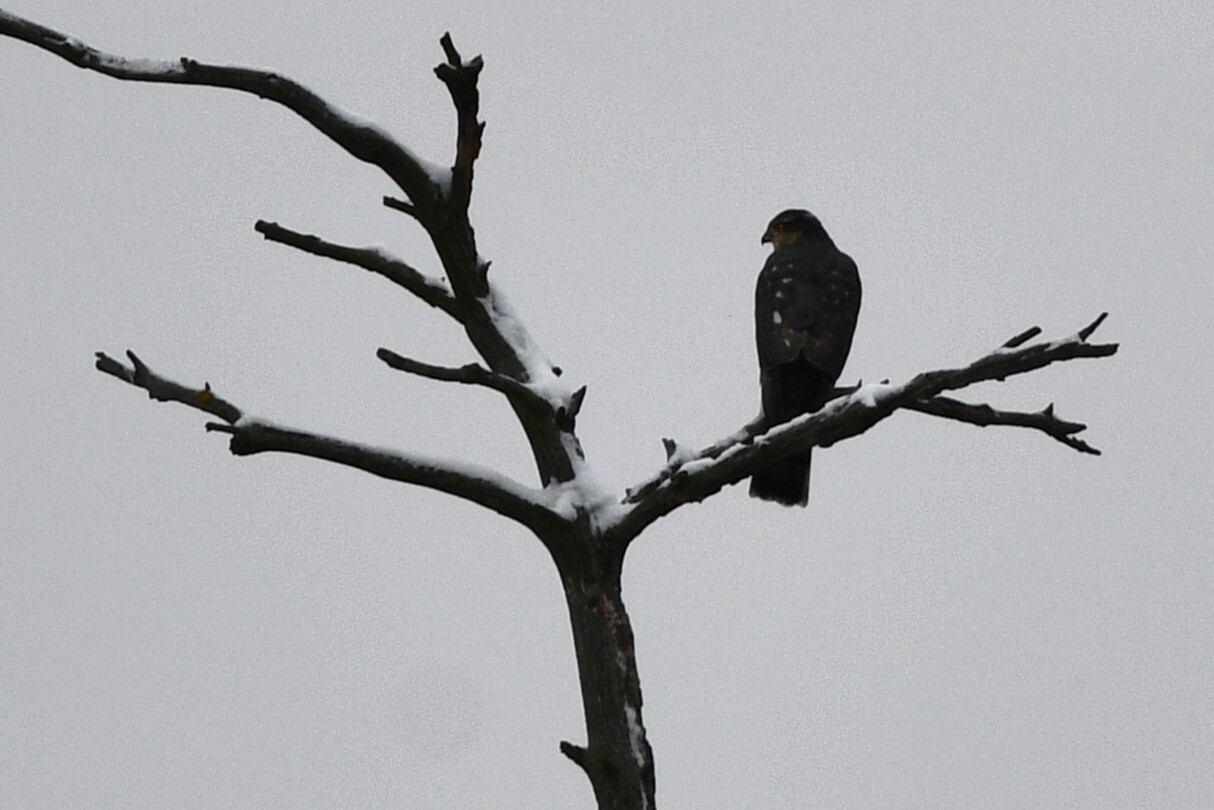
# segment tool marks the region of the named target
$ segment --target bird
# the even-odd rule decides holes
[[[764,431],[804,414],[816,412],[827,402],[849,354],[860,310],[861,284],[855,261],[837,248],[817,217],[805,209],[788,209],[773,217],[760,241],[774,247],[758,277],[755,298],[755,320],[762,406],[761,425]],[[805,506],[808,500],[811,453],[810,449],[780,460],[752,475],[749,491],[750,496],[782,504]]]

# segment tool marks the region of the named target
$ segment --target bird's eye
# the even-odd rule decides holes
[[[784,223],[775,223],[772,227],[774,231],[778,232],[784,230]]]

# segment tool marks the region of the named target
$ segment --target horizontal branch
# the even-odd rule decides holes
[[[216,396],[207,382],[201,389],[180,384],[155,373],[130,350],[125,353],[132,363],[129,367],[101,352],[96,352],[95,368],[129,384],[146,390],[150,398],[160,401],[178,402],[218,417],[229,423],[234,423],[242,417],[242,411],[234,405]]]
[[[121,57],[98,50],[73,37],[0,9],[0,34],[22,40],[56,55],[79,67],[122,80],[143,82],[199,85],[233,89],[267,99],[290,109],[357,159],[377,166],[387,174],[415,204],[430,209],[444,196],[450,171],[426,163],[377,126],[346,113],[297,82],[273,72],[243,67],[206,64],[187,58],[171,61]]]
[[[129,367],[101,352],[96,353],[98,370],[147,391],[152,399],[181,403],[223,419],[224,423],[207,423],[207,430],[231,434],[230,450],[234,455],[250,455],[263,452],[288,452],[326,460],[365,471],[381,477],[445,492],[485,507],[527,526],[547,542],[564,519],[548,506],[541,491],[531,489],[495,472],[472,465],[464,465],[381,449],[316,434],[278,427],[246,417],[238,407],[214,395],[208,383],[200,389],[181,384],[155,373],[132,352],[128,351]]]
[[[816,412],[776,426],[757,436],[754,423],[695,455],[680,452],[654,479],[629,489],[624,501],[633,507],[622,514],[612,529],[623,543],[636,536],[645,526],[683,504],[704,499],[724,486],[742,481],[777,460],[813,446],[825,446],[859,435],[902,407],[974,424],[1003,424],[1034,428],[1084,453],[1099,453],[1073,436],[1086,426],[1056,419],[1050,407],[1036,415],[1006,412],[939,397],[942,392],[963,388],[981,381],[1000,380],[1069,359],[1106,357],[1117,353],[1117,344],[1088,344],[1087,339],[1106,317],[1104,313],[1091,324],[1067,339],[1022,345],[1041,331],[1035,327],[1013,338],[999,348],[966,367],[926,372],[901,385],[875,384],[860,386]]]
[[[429,305],[440,309],[458,321],[462,321],[460,306],[448,286],[439,280],[421,273],[411,266],[378,248],[357,248],[329,242],[314,235],[297,232],[271,222],[260,220],[253,227],[268,240],[284,244],[314,255],[353,264],[380,275],[407,290]]]
[[[1040,412],[1021,412],[998,410],[986,404],[972,404],[940,396],[931,399],[906,405],[906,409],[983,427],[995,425],[1024,427],[1035,429],[1082,453],[1101,456],[1101,452],[1074,435],[1087,429],[1085,424],[1062,420],[1054,415],[1052,403]]]
[[[477,504],[518,522],[531,529],[542,539],[552,538],[554,529],[564,523],[564,519],[546,505],[543,494],[492,471],[471,465],[460,465],[355,443],[323,435],[280,427],[256,420],[245,418],[233,424],[207,423],[207,430],[231,434],[230,449],[234,455],[245,456],[268,452],[283,452],[315,458],[358,469],[383,478],[441,491]]]

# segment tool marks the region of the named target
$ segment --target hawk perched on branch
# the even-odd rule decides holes
[[[759,275],[756,290],[756,338],[759,362],[764,428],[768,428],[824,406],[848,356],[860,308],[861,286],[855,262],[836,247],[815,215],[801,209],[783,211],[770,222],[761,240],[775,247]],[[787,505],[806,505],[808,496],[811,453],[807,451],[782,460],[752,476],[749,495]]]

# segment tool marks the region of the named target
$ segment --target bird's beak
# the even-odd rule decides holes
[[[765,244],[772,243],[772,236],[770,230],[766,230],[761,239],[761,244]]]

